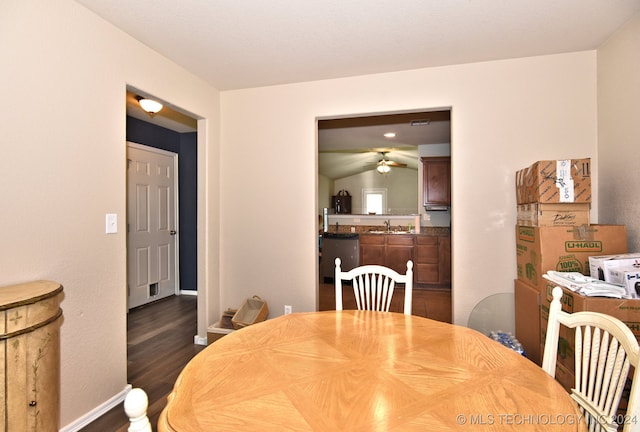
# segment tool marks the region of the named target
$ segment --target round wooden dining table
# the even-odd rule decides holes
[[[424,318],[396,313],[349,310],[290,314],[246,327],[220,339],[194,357],[183,370],[177,380],[158,422],[159,432],[266,431],[443,431],[571,431],[586,430],[583,418],[576,404],[562,386],[530,360],[474,330]]]

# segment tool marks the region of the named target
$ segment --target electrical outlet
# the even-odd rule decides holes
[[[285,315],[293,313],[292,312],[292,306],[290,305],[284,305],[284,313]]]

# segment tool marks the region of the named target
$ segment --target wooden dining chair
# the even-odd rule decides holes
[[[357,267],[345,272],[341,271],[341,258],[335,258],[335,274],[336,310],[343,310],[342,287],[342,281],[351,281],[356,301],[357,309],[362,310],[384,311],[388,313],[394,292],[396,283],[404,284],[404,315],[411,315],[412,305],[413,261],[407,261],[407,270],[405,274],[401,274],[390,268],[379,265],[366,265]]]
[[[639,366],[640,348],[636,338],[628,326],[617,318],[598,312],[583,311],[570,313],[562,311],[561,306],[562,288],[556,287],[552,291],[553,299],[550,305],[542,368],[551,376],[555,377],[560,326],[575,329],[575,383],[571,396],[578,404],[585,415],[590,431],[617,431],[620,423],[623,423],[623,431],[640,431],[640,418],[638,386],[640,382],[640,370]],[[631,365],[634,369],[633,378],[625,415],[619,415],[618,410],[629,374]]]

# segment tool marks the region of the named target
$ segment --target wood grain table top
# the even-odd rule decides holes
[[[562,386],[531,361],[474,330],[420,317],[393,313],[353,311],[290,314],[247,327],[224,337],[202,351],[186,366],[177,380],[158,425],[159,432],[234,431],[418,431],[441,430],[464,431],[552,430],[559,431],[585,430],[578,408]]]

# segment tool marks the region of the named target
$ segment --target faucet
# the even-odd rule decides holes
[[[390,220],[386,220],[385,222],[384,220],[384,223],[386,227],[386,231],[389,232],[390,232]]]

